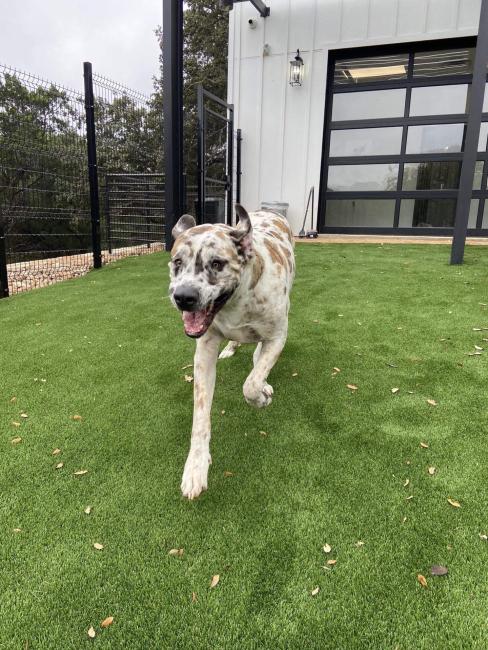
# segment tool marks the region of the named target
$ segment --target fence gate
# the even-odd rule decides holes
[[[233,105],[228,104],[199,85],[197,89],[198,131],[198,190],[197,215],[199,223],[232,223],[234,136],[234,116]],[[236,144],[240,147],[240,137]],[[237,172],[239,180],[240,172],[239,168]]]

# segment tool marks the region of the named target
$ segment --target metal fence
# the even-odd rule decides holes
[[[164,248],[164,181],[162,175],[162,113],[154,97],[149,97],[95,74],[85,78],[85,94],[0,64],[0,297],[81,275],[97,264],[131,254],[140,254]]]

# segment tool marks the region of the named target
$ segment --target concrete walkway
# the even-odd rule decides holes
[[[439,244],[450,245],[452,242],[452,237],[448,236],[408,236],[386,235],[332,234],[324,234],[315,239],[299,238],[295,236],[295,241],[299,243],[310,243],[333,244],[341,243],[362,244]],[[488,246],[488,237],[468,237],[466,241],[467,245],[475,245]]]

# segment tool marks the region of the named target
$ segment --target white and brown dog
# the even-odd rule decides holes
[[[231,357],[239,343],[257,343],[253,358],[254,367],[244,383],[243,392],[247,403],[257,407],[267,406],[272,402],[273,389],[267,382],[267,377],[278,359],[287,338],[289,297],[295,271],[293,234],[285,218],[275,212],[261,211],[248,214],[242,206],[235,205],[239,220],[236,228],[222,224],[196,226],[194,218],[189,215],[183,215],[173,229],[174,244],[169,265],[171,270],[170,295],[174,304],[182,313],[185,334],[198,339],[194,361],[194,408],[190,450],[184,469],[181,486],[182,494],[190,499],[198,497],[207,487],[208,470],[211,459],[209,448],[211,427],[211,412],[220,342],[226,338],[230,341],[219,357]]]

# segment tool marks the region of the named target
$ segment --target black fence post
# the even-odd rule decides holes
[[[7,267],[6,242],[6,236],[4,228],[1,224],[0,226],[0,298],[4,298],[9,296],[8,278]]]
[[[241,197],[241,176],[242,172],[241,167],[241,153],[242,137],[242,133],[241,129],[237,129],[236,159],[236,203],[240,203]]]
[[[229,105],[227,111],[229,116],[228,127],[227,161],[227,224],[232,226],[233,206],[233,178],[234,156],[233,137],[234,139],[234,109],[233,105]]]
[[[106,233],[107,245],[109,254],[112,254],[111,225],[110,206],[110,190],[109,186],[110,180],[110,175],[106,173],[105,178],[105,217]]]
[[[197,90],[197,156],[198,160],[197,181],[198,200],[197,201],[197,223],[203,223],[205,216],[205,144],[204,140],[205,134],[204,122],[205,118],[204,109],[204,103],[203,86],[198,83]]]
[[[98,175],[96,147],[95,116],[92,71],[92,64],[89,62],[84,62],[83,66],[84,70],[84,81],[86,124],[87,150],[89,183],[90,195],[91,217],[92,244],[94,268],[100,268],[102,264],[101,257],[100,214],[99,198]]]
[[[470,105],[466,130],[464,149],[461,171],[451,252],[451,264],[463,264],[473,185],[473,181],[477,156],[477,151],[486,81],[486,69],[488,61],[488,0],[481,3],[479,27],[473,70],[470,99]]]

